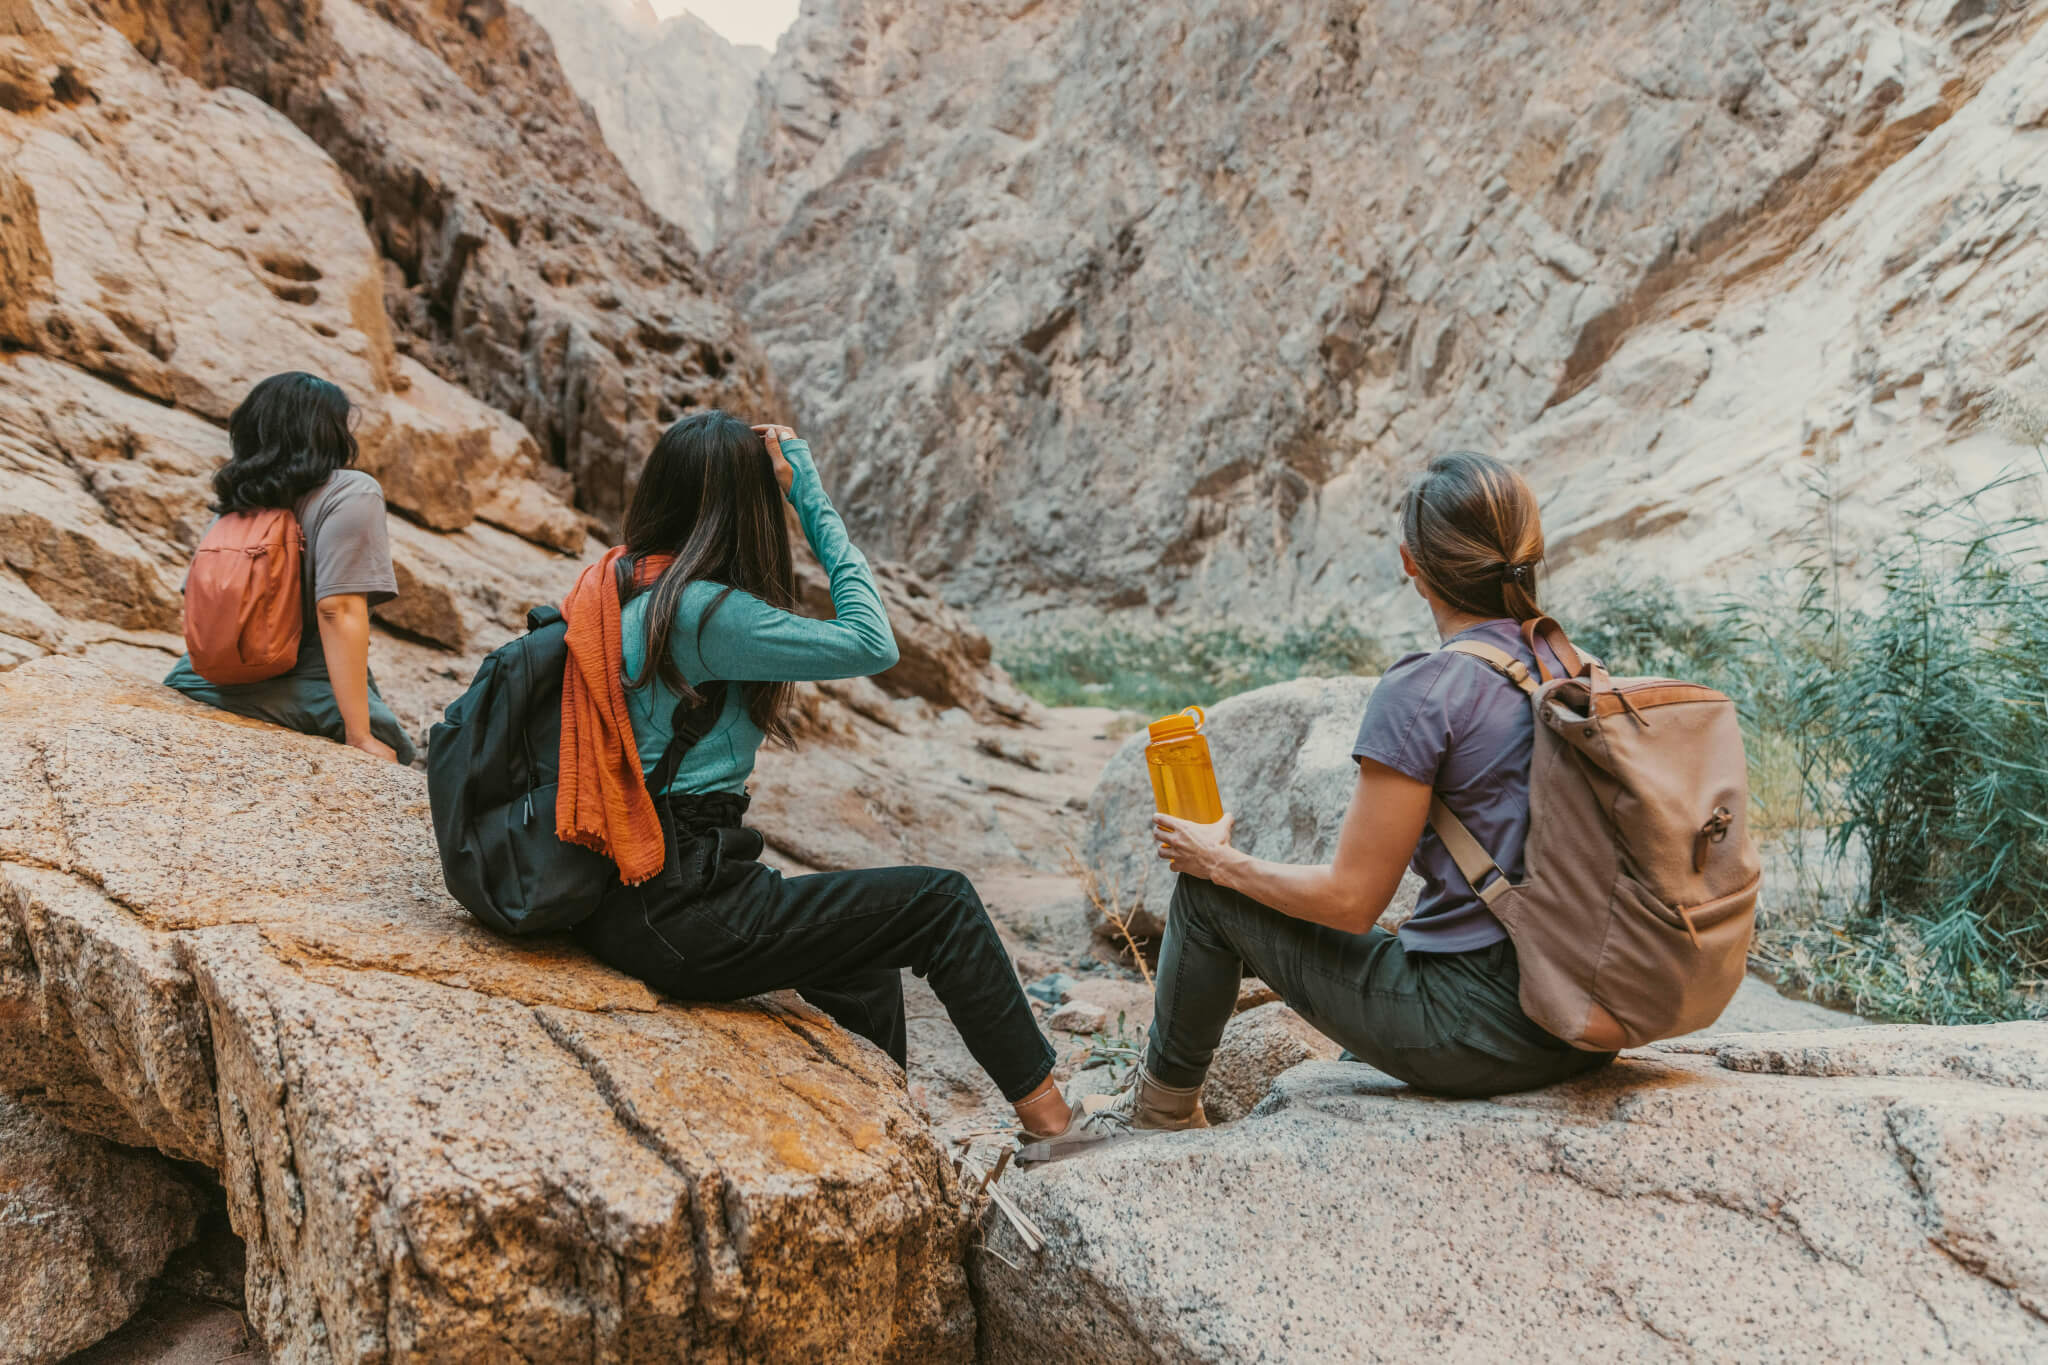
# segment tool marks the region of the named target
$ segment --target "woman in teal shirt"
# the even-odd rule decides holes
[[[576,935],[597,957],[680,999],[727,1000],[789,988],[906,1064],[906,1026],[900,971],[907,967],[928,979],[971,1051],[1034,1135],[1064,1132],[1072,1115],[1050,1077],[1055,1055],[1031,1011],[1014,968],[970,881],[958,871],[912,865],[787,877],[759,862],[762,836],[741,826],[756,752],[766,738],[794,747],[789,715],[794,682],[874,675],[897,663],[895,639],[875,580],[822,486],[807,444],[783,427],[751,427],[713,410],[682,419],[662,436],[644,469],[625,521],[628,558],[675,557],[650,586],[629,598],[620,616],[627,703],[643,773],[655,775],[681,716],[701,732],[656,798],[669,832],[669,867],[653,882],[612,888]],[[836,618],[822,621],[797,615],[790,541],[780,495],[785,495],[830,583]],[[717,707],[707,727],[680,701]]]

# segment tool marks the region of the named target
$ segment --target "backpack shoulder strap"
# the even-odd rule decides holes
[[[1533,695],[1537,689],[1537,683],[1530,675],[1526,665],[1496,647],[1476,641],[1454,640],[1441,647],[1445,651],[1462,653],[1482,660],[1513,682],[1524,692]]]
[[[1539,674],[1544,681],[1550,681],[1551,675],[1536,642],[1540,639],[1549,644],[1554,655],[1569,677],[1580,677],[1584,671],[1585,662],[1570,641],[1563,629],[1554,619],[1547,616],[1538,616],[1522,623],[1521,634],[1537,664]]]
[[[1428,821],[1477,896],[1489,907],[1509,888],[1509,880],[1467,827],[1438,795],[1432,794]],[[1443,650],[1465,654],[1487,663],[1525,693],[1534,695],[1539,686],[1524,663],[1498,648],[1478,641],[1456,640],[1442,646]]]
[[[687,753],[707,734],[722,713],[727,693],[726,680],[707,681],[699,691],[700,701],[694,704],[687,698],[679,698],[672,719],[672,737],[654,773],[646,778],[650,794],[660,797],[673,781]]]
[[[1439,796],[1432,795],[1429,816],[1429,823],[1480,900],[1489,908],[1511,885],[1506,876],[1465,825]]]

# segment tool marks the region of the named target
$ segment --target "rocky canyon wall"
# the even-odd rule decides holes
[[[754,103],[756,82],[770,55],[763,47],[733,44],[690,11],[659,20],[645,0],[520,0],[520,5],[546,28],[563,69],[579,96],[591,106],[606,139],[651,206],[684,228],[701,250],[714,242],[718,199],[728,190],[741,134]]]
[[[871,0],[810,0],[764,77],[715,260],[805,422],[832,431],[851,459],[837,480],[851,522],[988,618],[1120,607],[1306,616],[1383,594],[1396,580],[1390,509],[1403,483],[1434,452],[1470,445],[1517,460],[1546,501],[1554,565],[1696,580],[1754,574],[1816,519],[1805,487],[1824,466],[1852,543],[1896,526],[1932,485],[1961,489],[2024,453],[1978,424],[1992,391],[2048,384],[2033,354],[2048,319],[2040,230],[2048,213],[2048,59],[2040,7],[1987,0],[1534,4],[1235,0],[1147,7],[967,0],[909,10]]]
[[[705,283],[696,253],[681,230],[649,210],[556,64],[546,35],[525,12],[501,2],[304,0],[216,8],[179,0],[107,0],[101,11],[148,58],[212,88],[237,87],[283,114],[338,167],[379,257],[379,282],[396,347],[441,377],[523,424],[549,462],[569,471],[579,505],[605,519],[616,518],[633,471],[661,428],[690,407],[723,405],[750,412],[771,405],[772,391],[759,354],[729,306]]]

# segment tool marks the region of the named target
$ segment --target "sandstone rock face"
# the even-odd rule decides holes
[[[210,518],[208,479],[228,453],[222,423],[252,382],[287,365],[333,377],[361,406],[362,463],[385,487],[401,595],[376,615],[404,637],[380,636],[371,661],[388,698],[417,738],[468,679],[479,656],[521,629],[527,608],[560,599],[593,545],[568,480],[522,424],[397,349],[384,309],[384,266],[347,178],[305,133],[241,89],[205,90],[168,63],[147,62],[118,31],[72,0],[35,0],[0,44],[11,93],[0,104],[6,211],[0,213],[1,326],[0,430],[0,669],[46,653],[85,654],[144,677],[160,677],[182,646],[178,580]],[[1027,718],[1031,709],[990,662],[988,641],[913,575],[883,566],[905,659],[871,697],[917,696],[988,719]],[[412,40],[362,14],[350,31],[394,62]],[[420,47],[404,67],[430,96],[452,71]],[[495,184],[488,137],[460,169],[472,185]],[[465,93],[464,115],[516,143],[499,113]],[[857,724],[838,702],[813,696],[844,731]],[[805,583],[814,610],[830,609],[814,568]],[[534,153],[570,158],[564,146],[539,138]],[[205,50],[225,61],[227,38]],[[329,5],[326,22],[353,12]],[[151,16],[122,12],[131,28]]]
[[[1344,677],[1301,679],[1240,694],[1208,709],[1206,730],[1225,807],[1236,816],[1234,843],[1262,858],[1299,863],[1327,861],[1334,849],[1337,833],[1357,780],[1357,767],[1350,754],[1374,679]],[[1083,852],[1108,903],[1131,907],[1130,926],[1137,938],[1155,938],[1161,934],[1175,876],[1158,858],[1149,831],[1155,803],[1144,758],[1147,737],[1142,730],[1127,740],[1104,770],[1089,801],[1089,830]],[[1411,873],[1388,911],[1388,924],[1404,918],[1421,886]]]
[[[192,1238],[199,1222],[200,1197],[169,1163],[154,1154],[125,1150],[69,1129],[0,1094],[0,1361],[10,1365],[45,1365],[97,1341],[129,1318],[170,1255]]]
[[[664,426],[692,407],[725,406],[747,414],[777,406],[760,355],[727,305],[707,289],[688,239],[647,207],[563,76],[544,33],[526,13],[499,0],[464,6],[422,0],[362,6],[350,0],[313,0],[220,9],[173,0],[106,0],[105,11],[143,51],[211,86],[236,86],[282,112],[335,162],[377,246],[373,270],[401,348],[436,374],[521,423],[546,461],[573,476],[580,505],[608,520],[620,513],[632,476]]]
[[[686,1010],[556,942],[512,944],[476,927],[441,892],[421,777],[321,741],[239,721],[77,660],[44,659],[0,676],[0,1086],[73,1127],[205,1162],[222,1174],[234,1226],[248,1244],[248,1314],[278,1359],[963,1359],[971,1349],[956,1184],[887,1059],[802,1006],[771,1001]]]
[[[311,139],[242,89],[204,89],[169,66],[147,62],[118,31],[72,0],[39,0],[16,8],[0,47],[12,94],[0,102],[0,291],[8,300],[0,377],[0,667],[48,652],[85,654],[141,675],[159,677],[182,647],[178,581],[211,516],[209,478],[228,453],[223,422],[253,382],[282,368],[307,368],[339,382],[359,406],[363,466],[380,477],[394,511],[394,555],[406,593],[382,613],[386,620],[446,650],[492,645],[518,627],[526,605],[559,598],[588,539],[581,516],[565,501],[568,474],[548,464],[524,427],[396,351],[383,306],[383,267],[347,181]]]
[[[770,56],[766,48],[732,43],[688,10],[658,20],[645,0],[519,0],[522,7],[545,27],[564,71],[578,95],[592,107],[606,141],[651,206],[686,229],[701,250],[716,239],[716,205],[729,186],[741,134],[754,103],[755,85]]]
[[[1125,606],[1283,616],[1386,606],[1395,583],[1392,503],[1428,455],[1464,444],[1507,452],[1546,498],[1553,562],[1589,566],[1626,536],[1629,576],[1745,577],[1814,519],[1805,484],[1827,460],[1849,549],[1892,526],[1930,473],[1968,482],[2025,454],[2006,437],[1973,430],[1990,385],[2048,388],[2040,360],[2048,41],[2036,6],[1884,0],[1793,6],[1748,0],[1691,4],[1209,3],[1134,7],[966,0],[908,10],[878,0],[818,0],[781,42],[745,138],[717,260],[804,420],[842,432],[854,461],[836,476],[853,524],[988,619]]]
[[[1254,1116],[1226,1127],[1154,1138],[1004,1182],[1051,1243],[1034,1261],[1000,1218],[988,1226],[991,1252],[975,1263],[987,1358],[998,1361],[1376,1360],[1440,1353],[1447,1339],[1472,1358],[1797,1359],[1854,1356],[2020,1361],[2048,1351],[2048,1189],[2037,1176],[2048,1150],[2047,1025],[2018,1023],[1968,1028],[1875,1028],[1667,1043],[1563,1088],[1480,1103],[1423,1099],[1354,1063],[1315,1063],[1292,1070]]]

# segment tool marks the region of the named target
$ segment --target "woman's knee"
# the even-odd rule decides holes
[[[1179,927],[1182,932],[1198,934],[1206,943],[1222,942],[1220,926],[1242,899],[1238,894],[1207,880],[1177,874],[1169,905],[1168,928]]]

